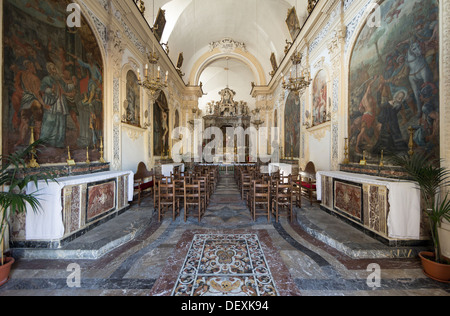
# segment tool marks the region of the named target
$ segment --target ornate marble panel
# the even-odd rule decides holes
[[[110,211],[116,209],[116,180],[94,185],[88,188],[87,213],[86,221],[91,221],[97,217]]]
[[[363,193],[362,188],[360,184],[346,182],[334,179],[334,208],[339,211],[361,222],[363,221]]]

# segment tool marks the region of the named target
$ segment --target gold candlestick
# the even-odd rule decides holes
[[[366,155],[366,151],[364,151],[363,154],[363,160],[360,161],[360,165],[365,166],[367,165]]]
[[[103,137],[100,137],[101,142],[100,143],[100,151],[99,151],[101,156],[100,159],[100,163],[106,163],[106,162],[103,155],[104,153]]]
[[[345,138],[345,153],[344,151],[345,158],[343,163],[347,165],[348,164],[350,163],[349,158],[349,151],[348,153],[349,147],[348,142],[348,138]]]
[[[382,150],[381,153],[381,158],[380,165],[378,166],[383,167],[384,167],[384,150]]]
[[[71,158],[70,149],[69,145],[67,148],[68,150],[68,156],[67,163],[69,166],[73,166],[76,165],[75,161]]]
[[[414,154],[414,135],[415,129],[410,126],[408,129],[410,135],[409,146],[409,150],[408,154],[411,156],[415,155]]]
[[[89,157],[89,147],[87,147],[86,156],[87,157],[86,164],[90,165],[89,164],[91,163]]]
[[[40,166],[35,158],[37,152],[34,146],[33,147],[31,151],[31,159],[29,163],[27,164],[27,168],[39,168]],[[34,132],[34,127],[30,127],[31,131],[30,144],[31,145],[35,143]]]

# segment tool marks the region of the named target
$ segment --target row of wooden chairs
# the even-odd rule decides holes
[[[293,210],[294,206],[302,208],[302,195],[309,195],[304,188],[304,184],[311,180],[303,179],[301,174],[285,176],[280,175],[279,171],[275,172],[270,175],[262,173],[253,168],[237,168],[235,171],[235,178],[238,183],[242,198],[246,203],[252,215],[253,220],[256,221],[256,216],[266,216],[270,223],[271,213],[278,223],[280,216],[287,216],[292,222],[293,218]]]
[[[155,175],[154,204],[155,208],[158,212],[158,219],[160,222],[166,213],[172,211],[172,217],[174,221],[181,212],[182,203],[184,207],[184,219],[186,223],[188,216],[196,216],[200,222],[210,202],[211,197],[216,188],[218,180],[218,169],[209,167],[207,168],[197,169],[190,173],[179,172],[168,177],[164,177],[159,175]]]

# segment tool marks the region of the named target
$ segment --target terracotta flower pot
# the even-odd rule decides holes
[[[440,264],[433,261],[435,256],[433,252],[422,252],[418,255],[421,259],[424,272],[427,276],[437,281],[446,283],[450,283],[450,265],[446,264]]]
[[[5,263],[2,267],[0,264],[0,287],[7,283],[9,279],[9,275],[11,270],[11,268],[15,261],[14,258],[10,257],[8,257],[5,259]]]

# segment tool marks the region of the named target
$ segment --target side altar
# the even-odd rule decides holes
[[[369,175],[338,171],[321,171],[316,174],[317,188],[317,196],[323,209],[341,218],[362,230],[367,234],[391,246],[412,246],[426,244],[429,239],[424,219],[421,210],[421,200],[420,193],[415,183],[410,181]]]
[[[30,183],[26,189],[27,193],[36,192],[43,209],[36,214],[30,208],[26,214],[21,214],[14,218],[11,225],[10,243],[12,248],[41,248],[56,249],[60,248],[65,244],[81,236],[90,230],[127,210],[133,198],[133,172],[129,171],[117,172],[109,171],[109,165],[103,163],[100,167],[84,166],[89,169],[98,170],[92,173],[77,173],[57,178],[55,182],[40,181],[36,183]],[[35,173],[39,169],[33,169]]]

